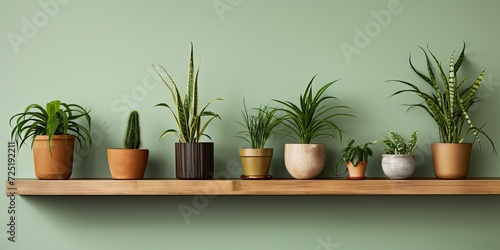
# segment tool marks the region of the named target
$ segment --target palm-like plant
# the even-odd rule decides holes
[[[179,129],[169,129],[165,131],[160,135],[160,139],[170,134],[176,135],[181,143],[197,143],[203,135],[211,139],[207,134],[203,134],[208,125],[213,119],[217,118],[221,119],[219,115],[211,111],[206,110],[210,104],[223,99],[217,98],[209,102],[198,112],[198,84],[199,66],[195,74],[193,55],[193,44],[191,43],[187,90],[183,100],[178,89],[177,85],[164,67],[159,66],[164,74],[169,78],[170,84],[164,76],[157,68],[153,66],[156,71],[171,93],[172,99],[175,106],[173,107],[165,103],[160,103],[155,106],[167,107],[170,110],[178,128]],[[206,116],[210,118],[202,124],[202,117]]]
[[[411,135],[407,143],[404,138],[399,134],[391,130],[388,130],[389,135],[384,135],[384,139],[380,140],[380,142],[384,148],[385,154],[406,155],[412,154],[417,148],[418,132],[415,130]]]
[[[245,128],[245,130],[239,132],[240,136],[237,136],[250,144],[251,148],[260,149],[264,148],[266,143],[268,139],[276,130],[275,130],[282,121],[283,120],[282,116],[279,116],[275,113],[279,110],[266,106],[261,106],[258,108],[256,108],[256,114],[254,115],[249,114],[246,106],[245,101],[243,101],[244,109],[241,113],[242,113],[243,122],[237,122]]]
[[[299,102],[299,106],[289,101],[273,100],[285,106],[286,107],[278,109],[285,113],[284,119],[283,121],[285,126],[288,127],[301,143],[308,144],[317,137],[328,136],[335,138],[335,134],[326,132],[332,130],[338,132],[341,141],[342,139],[342,130],[333,122],[330,119],[336,116],[354,116],[347,113],[329,113],[335,109],[349,109],[349,106],[339,105],[336,106],[323,104],[324,102],[330,99],[338,99],[333,96],[322,96],[324,92],[338,80],[333,81],[328,83],[319,89],[319,91],[313,94],[312,84],[316,76],[314,76],[310,81],[304,92],[300,97]]]
[[[484,125],[479,127],[473,124],[468,112],[471,106],[481,100],[476,94],[480,86],[485,73],[484,69],[475,80],[470,84],[467,83],[468,77],[461,81],[457,80],[457,74],[464,60],[465,46],[465,42],[463,48],[456,62],[453,57],[456,51],[454,51],[449,61],[449,69],[447,74],[440,63],[432,52],[427,47],[428,53],[424,48],[420,47],[425,56],[427,65],[427,75],[421,72],[414,67],[410,54],[409,63],[411,68],[430,88],[430,92],[426,92],[422,90],[414,84],[407,81],[399,80],[393,80],[391,81],[402,83],[410,88],[395,92],[392,96],[404,93],[413,93],[422,98],[423,102],[414,104],[407,104],[408,110],[417,107],[424,109],[436,123],[439,129],[440,141],[443,143],[462,143],[469,133],[472,132],[474,137],[473,142],[480,141],[479,135],[482,134],[491,144],[493,148],[493,152],[496,152],[495,146],[493,142],[483,129]],[[467,123],[467,128],[464,132],[465,123]],[[435,72],[436,67],[438,71],[437,75]]]
[[[92,145],[92,138],[90,134],[91,122],[91,118],[89,114],[90,110],[87,110],[76,104],[66,104],[58,100],[54,100],[46,104],[46,109],[37,104],[32,104],[26,107],[24,111],[15,115],[10,118],[9,123],[12,127],[12,121],[16,121],[11,133],[11,138],[15,140],[20,149],[27,139],[34,138],[39,135],[48,135],[49,139],[49,145],[50,153],[52,153],[52,139],[54,135],[65,135],[74,134],[79,144],[80,149],[88,143],[90,149]],[[75,121],[80,118],[84,118],[87,124],[86,127]],[[34,139],[30,145],[33,147]]]

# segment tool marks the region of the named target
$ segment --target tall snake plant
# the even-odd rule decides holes
[[[409,63],[411,68],[423,81],[426,87],[431,87],[429,92],[422,90],[415,84],[401,80],[391,80],[405,85],[410,88],[395,92],[392,96],[404,93],[414,93],[422,99],[422,103],[411,104],[407,104],[409,110],[415,107],[423,108],[436,123],[439,129],[440,142],[445,143],[462,143],[471,131],[473,134],[473,143],[477,140],[480,144],[480,139],[479,135],[483,135],[492,145],[492,151],[496,153],[496,149],[493,142],[483,129],[484,125],[480,126],[476,126],[472,121],[468,111],[472,105],[482,100],[476,95],[486,71],[484,69],[472,83],[467,83],[469,78],[466,78],[461,81],[457,79],[457,74],[464,60],[465,46],[465,42],[463,48],[456,62],[454,60],[455,51],[453,52],[449,61],[448,74],[446,74],[441,64],[429,48],[425,49],[419,46],[425,55],[427,71],[427,75],[416,69],[412,62],[411,54],[409,58]],[[437,67],[438,73],[434,73]],[[468,126],[464,126],[466,122]]]
[[[177,85],[165,68],[160,65],[161,70],[164,74],[162,74],[155,66],[154,68],[171,93],[172,99],[175,106],[171,106],[166,103],[160,103],[155,106],[168,108],[171,112],[178,129],[167,129],[160,135],[160,139],[170,134],[176,135],[181,143],[198,143],[201,137],[205,136],[211,139],[207,134],[203,134],[208,125],[213,119],[217,118],[221,119],[219,115],[211,111],[206,110],[210,104],[223,99],[217,98],[209,102],[198,112],[198,83],[199,67],[195,74],[193,55],[193,44],[191,43],[187,90],[184,99],[182,99]],[[205,123],[202,123],[202,117],[209,117]],[[166,78],[164,75],[168,76],[168,81]]]

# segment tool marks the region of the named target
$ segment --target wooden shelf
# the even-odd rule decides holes
[[[6,194],[27,195],[500,195],[500,178],[484,178],[482,179],[450,180],[424,179],[400,180],[374,179],[361,180],[329,179],[297,180],[293,179],[253,180],[230,179],[222,180],[193,180],[159,179],[125,180],[97,179],[43,180],[31,179],[17,179],[14,183],[6,182]]]

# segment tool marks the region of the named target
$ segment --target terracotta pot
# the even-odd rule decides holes
[[[259,177],[268,176],[268,174],[273,154],[273,148],[255,149],[250,148],[248,149],[239,148],[239,153],[245,177],[246,176]]]
[[[432,143],[431,145],[432,159],[434,167],[434,172],[436,177],[442,179],[463,179],[467,177],[469,169],[471,151],[472,147],[472,143]]]
[[[415,170],[415,159],[414,155],[404,155],[386,154],[382,155],[381,163],[382,169],[385,175],[390,179],[398,180],[399,179],[407,179],[411,177]]]
[[[352,179],[364,179],[366,178],[365,174],[368,163],[368,161],[359,161],[356,166],[352,166],[354,165],[350,162],[346,162],[349,174],[349,178]]]
[[[144,176],[148,161],[149,151],[148,149],[135,149],[113,148],[109,148],[107,151],[108,164],[111,172],[112,179],[122,179],[126,180],[133,179],[142,179]]]
[[[175,152],[176,174],[176,179],[213,179],[214,171],[214,146],[213,142],[201,142],[199,143],[175,143]]]
[[[285,165],[287,170],[292,177],[298,179],[311,179],[317,177],[322,171],[325,165],[326,161],[326,148],[324,144],[285,144],[284,157]]]
[[[33,150],[35,174],[38,179],[45,180],[62,180],[69,179],[72,173],[75,136],[71,135],[63,136],[65,135],[54,135],[52,138],[52,156],[50,153],[48,141],[48,136],[44,135],[39,135],[34,138]]]

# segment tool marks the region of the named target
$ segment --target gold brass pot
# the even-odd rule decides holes
[[[257,177],[261,177],[268,176],[268,174],[273,154],[273,148],[256,149],[248,148],[249,149],[239,148],[239,153],[245,177],[246,176]]]
[[[472,143],[432,143],[431,145],[432,159],[434,167],[434,172],[436,177],[440,179],[463,179],[467,177],[469,169],[471,151],[472,147]]]

